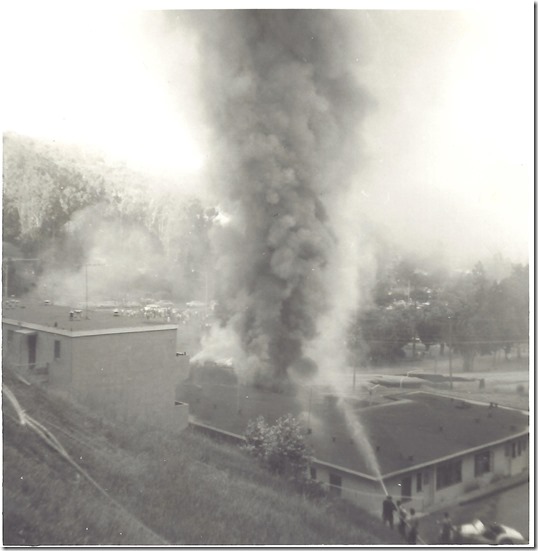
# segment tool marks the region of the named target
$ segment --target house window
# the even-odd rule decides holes
[[[436,470],[437,478],[436,488],[439,489],[460,483],[462,479],[462,460],[449,460],[438,465]]]
[[[474,459],[475,464],[474,469],[475,477],[481,476],[483,474],[487,473],[491,471],[491,455],[489,451],[486,451],[475,454]]]
[[[422,472],[418,472],[416,475],[416,489],[417,493],[422,491],[423,479]]]
[[[310,476],[312,480],[316,480],[317,478],[317,472],[316,468],[311,466],[310,469]]]
[[[55,360],[60,359],[61,355],[61,341],[57,340],[56,340],[54,342],[54,358]]]
[[[516,443],[514,441],[511,445],[511,454],[512,458],[515,458],[517,455]]]
[[[527,441],[526,437],[524,437],[521,439],[522,451],[526,451],[527,447]]]
[[[429,483],[429,472],[430,471],[426,470],[422,472],[423,485],[428,485]]]
[[[329,479],[330,488],[329,492],[331,495],[340,496],[341,496],[342,484],[342,480],[341,476],[331,473],[330,472]]]

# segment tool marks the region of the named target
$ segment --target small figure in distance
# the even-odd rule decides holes
[[[393,513],[397,510],[396,506],[392,500],[392,498],[389,494],[383,501],[382,508],[382,518],[383,524],[388,523],[391,529],[393,529]]]
[[[416,544],[418,535],[418,518],[415,513],[415,509],[410,507],[410,514],[407,520],[407,524],[409,528],[408,533],[408,540],[407,540],[409,544]]]
[[[406,539],[406,522],[407,512],[402,503],[400,499],[396,503],[397,507],[399,522],[398,526],[398,530],[402,538]]]
[[[445,512],[442,520],[437,522],[441,525],[440,534],[440,538],[439,543],[444,544],[448,544],[452,543],[452,536],[454,529],[453,523],[451,518],[448,512]]]

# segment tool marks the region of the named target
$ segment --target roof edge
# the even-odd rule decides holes
[[[68,337],[79,337],[94,336],[110,334],[132,333],[170,330],[177,330],[179,325],[168,324],[149,326],[142,326],[124,327],[82,330],[76,330],[72,331],[26,322],[21,322],[17,320],[2,318],[2,324],[12,325],[16,327],[23,327],[29,329],[55,334]]]
[[[525,435],[529,433],[528,429],[517,433],[507,437],[478,446],[468,448],[463,451],[443,456],[439,458],[406,468],[384,474],[382,474],[381,479],[385,479],[400,474],[412,471],[458,457],[496,445],[500,444]]]

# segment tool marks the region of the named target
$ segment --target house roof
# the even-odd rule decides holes
[[[379,473],[384,476],[416,468],[424,464],[429,464],[507,439],[528,431],[528,416],[518,411],[466,402],[459,399],[441,396],[425,392],[416,392],[402,396],[392,402],[362,409],[354,414],[372,447],[373,453],[379,465]],[[331,415],[331,419],[326,426],[330,434],[312,432],[310,439],[316,458],[345,468],[376,477],[376,470],[368,460],[367,444],[365,440],[353,435],[340,412],[335,408]]]
[[[10,302],[4,303],[2,314],[4,322],[12,321],[43,326],[57,332],[67,331],[72,332],[105,331],[114,329],[133,328],[149,329],[159,327],[177,327],[173,325],[167,324],[165,320],[158,319],[154,320],[147,320],[141,313],[136,315],[125,315],[113,316],[113,309],[98,309],[88,311],[88,320],[83,310],[70,319],[70,312],[75,310],[66,306],[48,305],[41,303],[22,301],[16,303]]]
[[[179,385],[177,398],[189,403],[195,419],[205,424],[237,434],[243,434],[248,421],[262,414],[269,423],[288,412],[300,419],[312,431],[306,438],[316,460],[373,478],[388,477],[401,471],[417,469],[422,465],[429,464],[526,433],[529,425],[529,416],[520,411],[474,403],[423,391],[395,393],[369,407],[369,400],[344,399],[339,402],[334,395],[312,395],[308,409],[292,397],[245,387],[235,390],[236,386],[204,384],[200,385]],[[348,405],[348,422],[340,406],[342,402]],[[379,472],[372,464],[368,457],[374,456],[379,465]],[[372,445],[369,455],[365,441]],[[239,406],[243,413],[239,416],[236,411]]]

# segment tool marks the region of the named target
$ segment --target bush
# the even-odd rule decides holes
[[[311,455],[305,443],[300,424],[289,414],[278,419],[274,426],[269,426],[263,417],[259,417],[254,421],[249,422],[245,435],[246,442],[245,447],[246,451],[261,460],[271,471],[283,475],[288,475],[296,479],[305,479]]]

